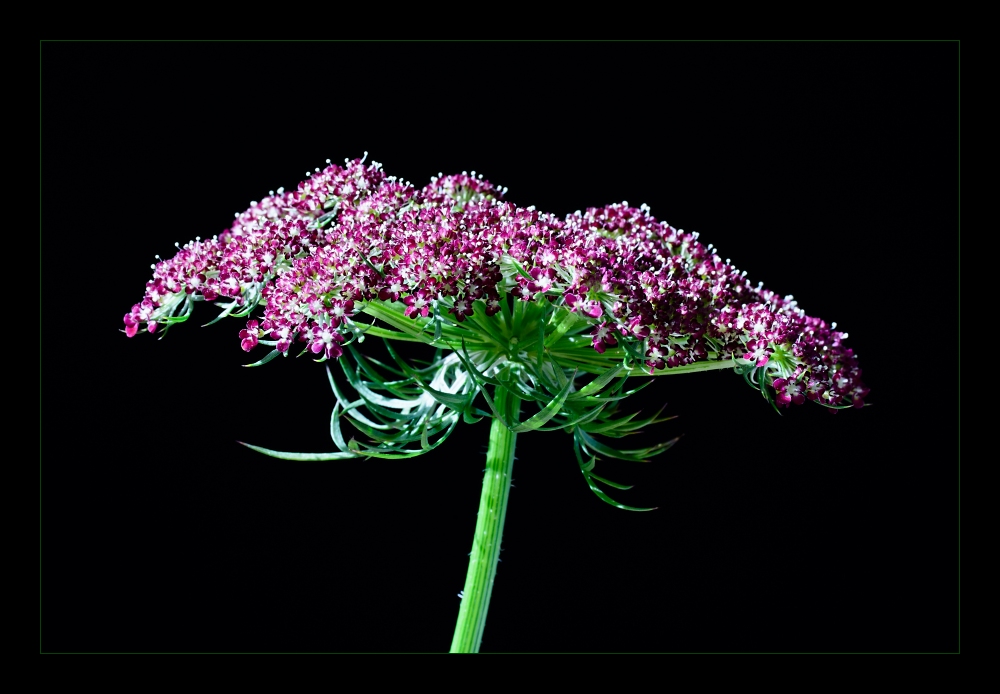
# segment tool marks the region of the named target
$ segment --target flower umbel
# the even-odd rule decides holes
[[[418,339],[446,349],[455,346],[454,338],[467,338],[473,357],[497,345],[491,320],[507,301],[547,304],[545,346],[538,349],[541,361],[596,374],[621,361],[629,373],[657,375],[728,363],[780,405],[798,404],[807,399],[835,408],[863,406],[867,391],[853,350],[842,346],[847,334],[801,310],[791,296],[780,297],[751,281],[697,236],[656,220],[645,205],[635,208],[624,203],[578,212],[561,218],[503,200],[505,192],[474,173],[435,177],[421,189],[384,173],[380,164],[360,159],[318,170],[293,191],[278,190],[238,215],[231,227],[213,238],[181,245],[175,257],[157,263],[142,300],[124,317],[126,335],[134,336],[143,326],[149,333],[187,319],[195,301],[218,301],[224,316],[257,316],[240,333],[241,346],[248,351],[261,343],[284,355],[297,340],[322,360],[341,357],[342,345],[372,329],[355,321],[360,313],[384,321],[388,313],[413,319]],[[401,334],[379,336],[414,339],[412,329],[394,325]],[[568,319],[573,325],[553,340],[554,331]]]
[[[593,473],[598,456],[641,462],[668,449],[676,439],[642,449],[619,450],[600,439],[621,438],[666,418],[619,415],[618,403],[652,382],[626,391],[627,378],[733,368],[777,410],[813,401],[833,410],[863,406],[867,393],[854,352],[842,344],[848,335],[799,308],[796,301],[751,284],[745,274],[692,234],[655,219],[646,205],[635,208],[623,202],[559,217],[504,200],[505,192],[474,172],[435,177],[421,189],[386,173],[367,157],[318,169],[292,191],[276,190],[238,215],[231,226],[213,238],[178,244],[174,257],[156,263],[142,299],[124,316],[124,331],[130,338],[142,331],[161,334],[190,317],[196,301],[214,302],[222,310],[212,323],[230,315],[246,320],[238,335],[243,351],[271,347],[252,367],[289,354],[296,342],[318,361],[337,360],[357,398],[350,398],[326,369],[336,401],[331,420],[332,453],[292,453],[249,447],[283,459],[410,458],[438,448],[459,423],[493,418],[476,533],[452,651],[478,651],[496,567],[517,435],[528,431],[562,429],[571,433],[578,466],[592,492],[617,508],[648,511],[612,500],[598,484],[629,489]],[[436,349],[428,362],[406,361],[392,345],[395,341],[423,343]],[[384,338],[392,364],[366,358],[355,346],[369,336]],[[344,437],[344,417],[366,440]]]

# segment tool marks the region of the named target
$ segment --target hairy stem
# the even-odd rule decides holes
[[[477,653],[480,647],[498,560],[511,479],[517,434],[509,430],[499,418],[494,418],[491,425],[486,466],[474,538],[462,600],[451,648],[451,653]],[[516,422],[520,407],[520,398],[499,386],[494,394],[498,412],[510,413]]]

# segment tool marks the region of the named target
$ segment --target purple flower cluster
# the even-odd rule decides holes
[[[867,392],[853,351],[842,346],[846,335],[820,319],[807,316],[792,300],[751,284],[741,272],[692,234],[656,220],[645,205],[635,208],[624,203],[573,213],[563,219],[503,200],[504,192],[474,173],[436,177],[421,189],[384,173],[379,163],[356,160],[318,170],[293,191],[279,190],[237,216],[231,227],[214,238],[186,243],[173,258],[157,263],[143,299],[124,318],[126,335],[134,336],[143,325],[150,333],[187,295],[242,306],[249,300],[262,309],[262,320],[251,319],[240,333],[241,346],[249,352],[264,338],[284,353],[297,341],[318,356],[339,358],[354,315],[369,302],[401,302],[410,318],[428,317],[435,300],[443,303],[454,321],[461,322],[473,314],[474,302],[483,302],[486,315],[499,313],[505,293],[518,300],[558,302],[592,323],[592,347],[601,354],[625,340],[642,348],[650,372],[709,361],[734,360],[734,365],[756,365],[781,406],[812,400],[831,406],[862,405]]]

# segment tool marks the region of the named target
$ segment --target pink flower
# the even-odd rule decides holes
[[[766,365],[769,360],[770,354],[767,341],[762,339],[748,342],[746,346],[748,351],[742,358],[754,362],[756,367],[762,367]]]
[[[421,317],[428,317],[430,305],[429,296],[429,292],[422,289],[405,298],[404,302],[407,307],[404,312],[404,315],[414,318]]]
[[[603,322],[594,328],[591,334],[593,347],[599,353],[603,354],[607,348],[616,348],[618,344],[610,327],[607,322]]]
[[[571,293],[564,294],[567,307],[570,306],[573,311],[578,311],[591,318],[600,318],[603,314],[603,308],[599,301],[587,299]]]
[[[278,190],[238,215],[230,228],[212,238],[177,245],[176,256],[156,263],[144,297],[123,319],[126,336],[157,329],[191,305],[184,298],[218,303],[224,310],[254,304],[266,317],[265,324],[240,330],[241,347],[250,350],[265,333],[283,354],[296,339],[327,359],[339,356],[353,316],[372,302],[403,303],[403,314],[417,321],[428,318],[436,300],[451,306],[446,317],[459,324],[474,314],[476,301],[493,317],[507,300],[533,302],[540,293],[557,307],[565,306],[591,325],[591,347],[599,354],[628,345],[619,355],[640,353],[651,371],[746,358],[757,368],[760,382],[774,388],[782,405],[810,400],[834,407],[861,406],[868,393],[855,355],[842,344],[847,334],[804,312],[790,296],[781,297],[755,283],[695,235],[655,219],[646,205],[636,208],[624,203],[589,208],[562,218],[503,200],[505,192],[480,176],[464,174],[436,177],[420,189],[384,173],[380,164],[355,160],[319,169],[291,191]]]
[[[774,380],[772,385],[775,390],[776,394],[775,398],[779,405],[787,407],[792,403],[799,405],[803,404],[805,400],[804,390],[797,381],[789,379],[779,378]]]
[[[322,326],[318,325],[313,327],[311,341],[308,348],[315,354],[322,354],[325,359],[334,359],[342,356],[342,350],[339,345],[345,341],[345,338],[331,326]]]
[[[454,314],[457,321],[460,322],[464,321],[466,317],[474,315],[473,302],[465,297],[460,296],[455,299],[453,307],[448,312]]]
[[[258,328],[259,324],[257,320],[249,320],[246,325],[246,329],[240,331],[241,345],[244,351],[249,352],[257,345],[260,332]]]

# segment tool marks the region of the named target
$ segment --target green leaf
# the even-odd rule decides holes
[[[632,511],[641,512],[656,510],[657,507],[635,507],[619,503],[610,497],[594,484],[591,480],[592,474],[583,473],[592,492],[600,499],[613,506],[620,509]]]
[[[169,325],[177,323],[186,322],[191,316],[193,309],[193,303],[189,295],[174,311],[175,315],[167,316],[157,319],[157,323],[163,323]]]
[[[391,309],[382,302],[369,301],[363,306],[361,311],[378,319],[422,342],[429,343],[430,337],[421,328],[414,324],[415,320],[407,317],[400,312]]]
[[[353,439],[351,441],[352,448],[367,457],[373,457],[385,459],[407,459],[416,457],[427,453],[441,445],[449,436],[458,422],[457,416],[454,421],[448,429],[448,431],[426,449],[415,450],[402,448],[398,449],[391,449],[378,446],[373,447],[363,443],[360,443]]]
[[[566,312],[551,333],[549,333],[544,342],[546,348],[550,348],[556,344],[580,319],[577,313],[565,308],[559,309]]]
[[[578,391],[569,396],[568,400],[573,401],[588,397],[600,391],[613,379],[625,369],[620,365],[616,365],[597,377],[591,381]]]
[[[302,453],[277,451],[239,441],[238,443],[258,452],[271,457],[287,460],[311,462],[355,458],[360,457],[353,453],[338,452],[334,453]]]
[[[835,405],[823,402],[817,399],[813,402],[829,409],[837,410],[852,409],[854,404],[840,405]],[[865,403],[865,407],[871,406],[871,403]]]
[[[518,433],[536,430],[548,421],[561,410],[567,398],[569,391],[573,384],[573,379],[572,377],[567,380],[565,385],[552,401],[539,412],[524,422],[508,428],[514,433]]]
[[[511,310],[508,301],[508,294],[504,292],[501,286],[496,287],[499,295],[498,297],[501,309],[501,321],[509,333],[509,331],[513,324],[513,320]]]
[[[547,403],[551,401],[552,397],[551,393],[544,393],[531,387],[523,382],[508,369],[499,372],[496,377],[499,383],[509,391],[518,396],[519,400],[530,402],[543,402]]]
[[[478,300],[473,303],[473,316],[464,318],[466,322],[477,327],[477,328],[488,336],[490,340],[507,353],[509,345],[509,337],[505,335],[499,322],[494,316],[487,316],[485,301]]]
[[[244,367],[248,368],[260,366],[265,364],[272,360],[281,354],[278,349],[274,349],[264,357],[258,361],[253,363],[244,365]]]
[[[588,423],[599,416],[606,405],[599,405],[597,407],[574,414],[563,419],[559,416],[555,417],[550,421],[557,422],[557,425],[541,427],[537,431],[546,431],[565,430]]]
[[[781,416],[782,414],[775,400],[775,392],[772,386],[769,384],[761,382],[760,390],[766,400],[777,413]]]
[[[665,406],[664,404],[655,414],[648,418],[636,421],[626,426],[620,426],[618,430],[628,432],[635,432],[651,425],[670,421],[678,417],[674,415],[663,417],[660,416]]]
[[[650,417],[633,422],[632,421],[640,412],[631,413],[615,420],[608,419],[598,424],[582,427],[586,431],[591,434],[600,434],[619,438],[638,431],[650,425],[670,421],[677,416],[659,417],[664,408],[661,408],[657,413]]]
[[[246,317],[256,309],[259,304],[261,297],[259,291],[253,291],[254,295],[252,301],[244,303],[244,308],[237,312],[232,314],[233,317]]]
[[[537,369],[541,370],[543,366],[545,358],[545,324],[541,321],[539,321],[535,341],[537,346],[536,349],[536,356],[535,365]]]
[[[341,359],[339,361],[346,376],[350,384],[365,401],[386,407],[396,409],[402,409],[414,406],[412,401],[395,398],[387,398],[371,390],[359,377],[357,373],[347,362],[349,360]]]
[[[407,375],[404,371],[388,365],[376,359],[362,355],[356,348],[352,347],[349,350],[358,365],[360,370],[367,374],[372,381],[380,385],[385,382],[384,376],[376,371],[372,366],[373,364],[387,371],[391,372],[394,376],[406,377]]]
[[[465,342],[463,338],[461,342],[461,349],[456,348],[454,345],[449,345],[462,362],[470,376],[475,380],[480,387],[484,384],[489,384],[495,386],[499,385],[499,381],[495,378],[485,376],[473,363]],[[489,366],[484,367],[489,369]]]
[[[519,262],[512,257],[508,256],[507,257],[519,275],[532,282],[536,281],[523,267]]]
[[[609,419],[604,419],[600,422],[592,424],[582,428],[589,433],[594,434],[604,434],[608,431],[616,431],[621,426],[626,425],[640,413],[634,412],[615,420]]]
[[[388,340],[397,340],[411,342],[420,342],[424,344],[425,340],[412,334],[395,330],[391,330],[372,325],[365,328],[365,334],[375,337],[379,337]]]
[[[203,325],[202,327],[207,327],[217,322],[230,315],[235,309],[238,305],[235,300],[227,306],[216,318]]]
[[[642,363],[645,359],[645,340],[638,341],[633,344],[633,340],[623,337],[623,339],[619,340],[619,345],[633,361]],[[635,347],[637,343],[639,347]]]
[[[340,424],[340,415],[339,410],[342,408],[339,401],[332,410],[330,428],[331,437],[338,449],[346,453],[350,450],[347,444],[344,440]]]
[[[428,421],[426,417],[423,421],[420,440],[421,442],[421,448],[423,452],[429,451],[431,447],[428,438],[428,428],[427,423]]]
[[[590,472],[589,475],[590,478],[595,479],[603,483],[620,490],[625,490],[632,489],[634,485],[625,485],[614,482]]]
[[[663,452],[676,443],[679,437],[670,440],[650,447],[631,450],[617,450],[598,441],[578,426],[575,430],[574,435],[579,437],[581,447],[588,451],[602,454],[614,458],[636,462],[648,462],[648,458]]]
[[[433,338],[434,342],[440,341],[442,337],[442,319],[439,312],[439,306],[438,302],[434,302],[433,308],[434,308],[434,336]]]
[[[640,507],[628,506],[620,503],[611,498],[602,490],[594,484],[594,479],[598,480],[613,487],[620,489],[628,489],[630,487],[612,482],[596,475],[591,472],[595,466],[596,462],[596,456],[591,456],[589,460],[584,462],[579,443],[575,438],[574,443],[574,452],[576,456],[579,467],[591,491],[600,499],[611,505],[624,510],[639,511],[648,511],[655,510],[656,507]]]
[[[582,402],[587,404],[608,403],[624,400],[639,392],[650,385],[653,381],[647,381],[634,388],[623,393],[618,394],[622,387],[617,386],[612,390],[612,394],[608,395],[595,395],[587,396],[581,399]]]

